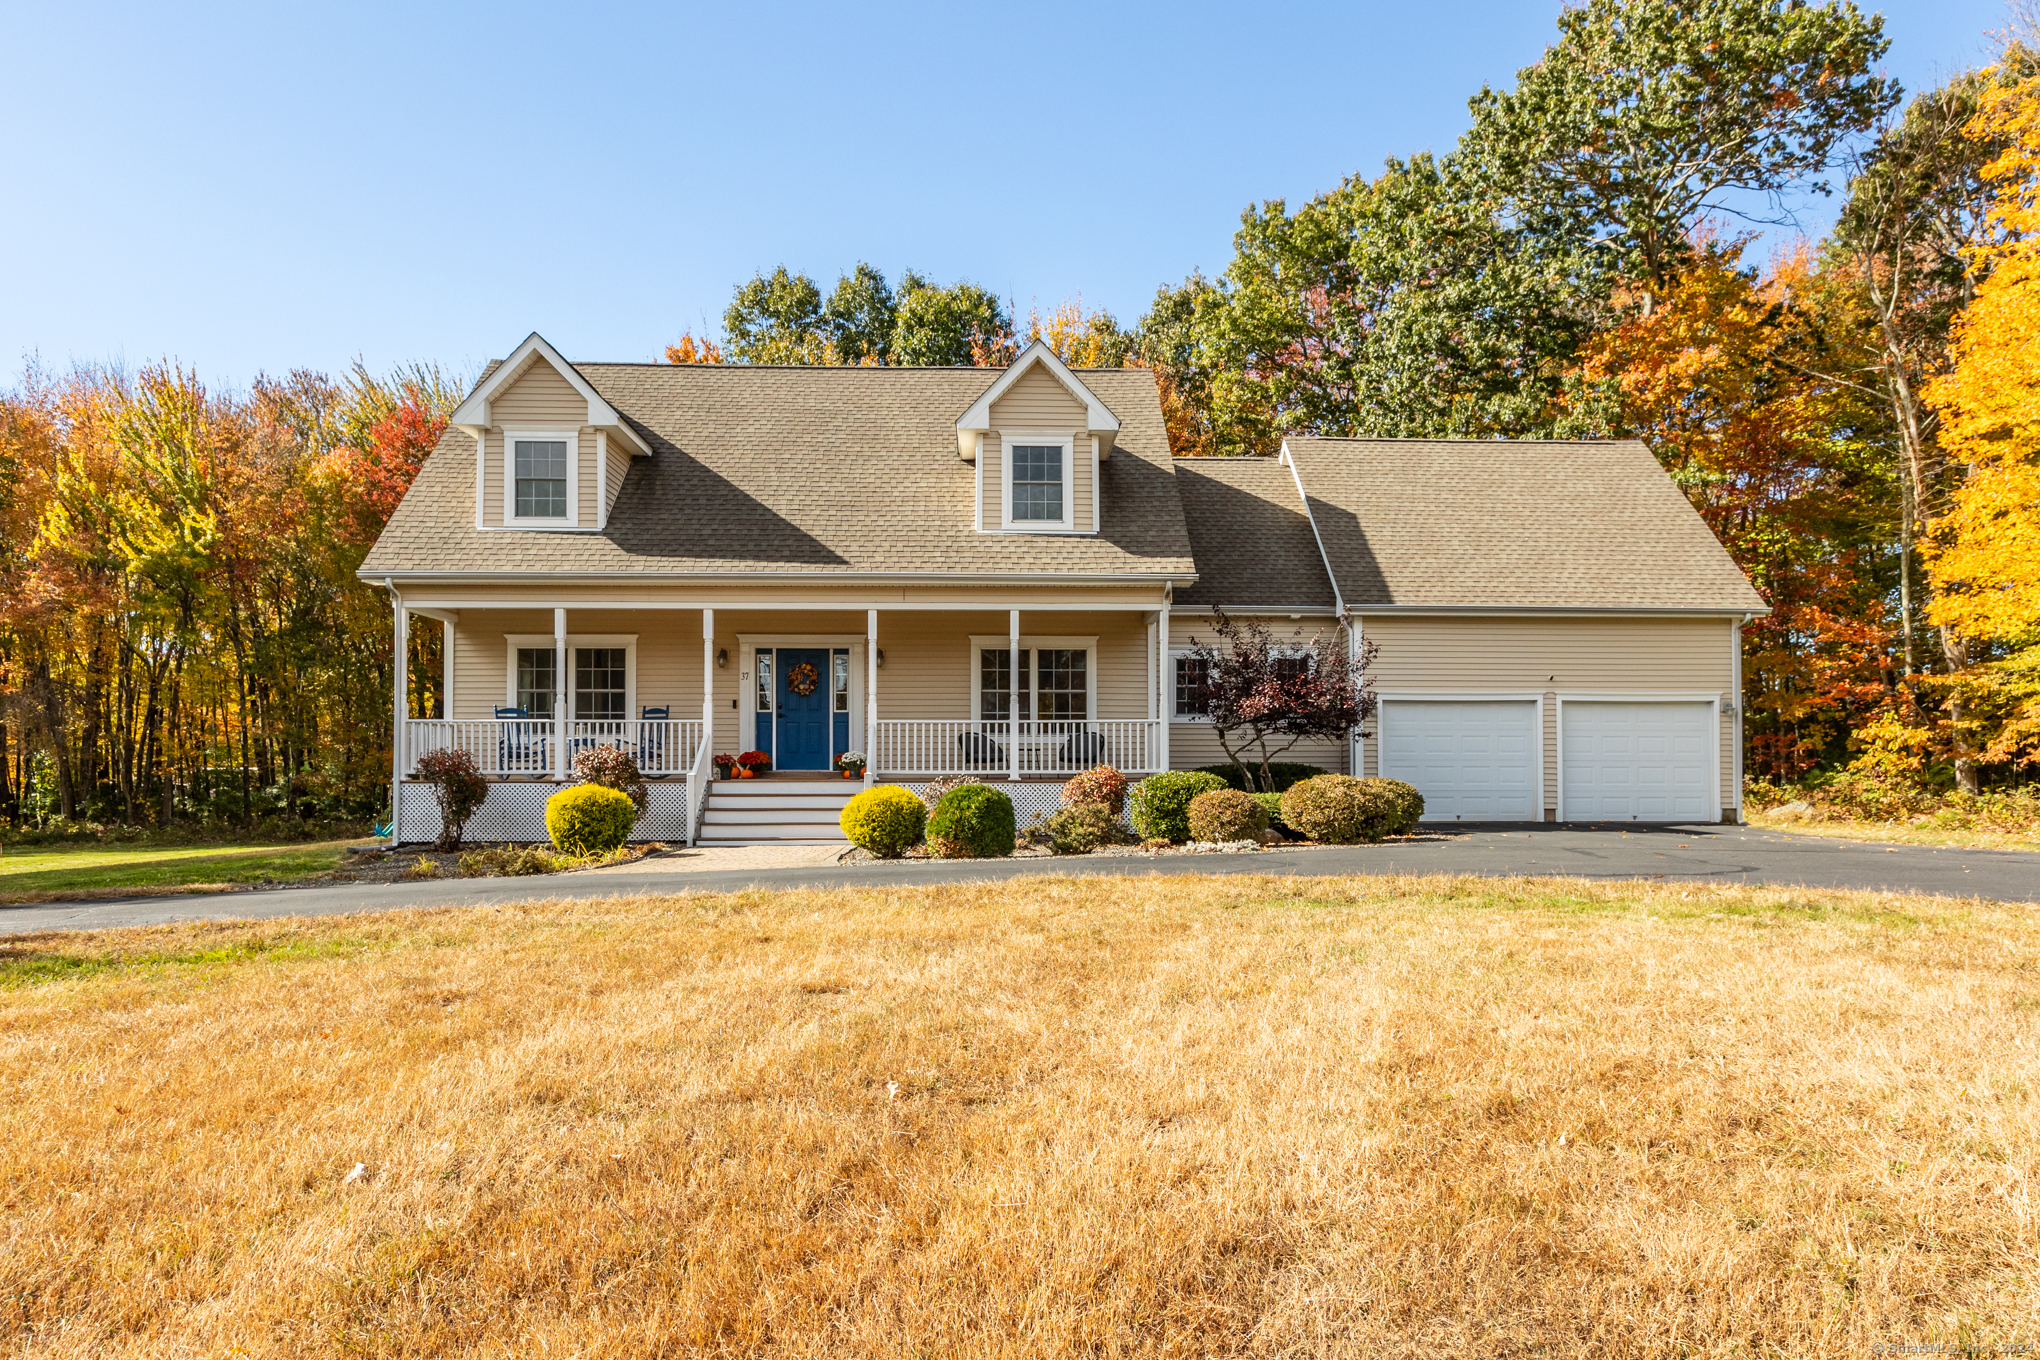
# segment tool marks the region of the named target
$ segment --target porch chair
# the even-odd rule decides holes
[[[966,770],[1003,768],[1007,762],[1006,754],[1002,746],[984,733],[966,732],[958,736],[962,764]]]
[[[666,767],[665,748],[666,731],[663,725],[670,718],[670,705],[641,707],[640,724],[660,724],[652,727],[641,726],[638,733],[637,758],[641,773],[671,773]]]
[[[1063,768],[1075,767],[1088,769],[1102,763],[1106,747],[1106,738],[1101,732],[1080,730],[1073,733],[1061,748],[1059,758]]]
[[[532,720],[528,710],[520,706],[507,707],[499,706],[494,709],[494,716],[498,721],[515,724],[506,728],[499,742],[499,769],[507,772],[542,773],[547,769],[546,744],[544,737],[527,726]]]

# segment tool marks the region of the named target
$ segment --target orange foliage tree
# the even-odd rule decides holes
[[[1887,654],[1891,631],[1878,569],[1889,553],[1876,530],[1890,489],[1876,450],[1851,435],[1871,419],[1865,393],[1818,378],[1794,360],[1823,341],[1806,317],[1826,304],[1825,287],[1804,250],[1781,260],[1761,278],[1735,267],[1735,247],[1702,241],[1693,261],[1649,307],[1627,306],[1623,320],[1589,339],[1568,382],[1558,429],[1576,435],[1640,437],[1651,447],[1773,609],[1745,629],[1745,694],[1750,771],[1779,780],[1800,776],[1841,747],[1853,722],[1891,700],[1897,680]]]

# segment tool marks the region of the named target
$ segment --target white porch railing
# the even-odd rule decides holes
[[[557,725],[549,719],[456,720],[411,718],[403,724],[403,770],[407,776],[415,774],[418,759],[430,751],[452,749],[466,750],[484,775],[542,777],[555,773],[558,736]],[[688,774],[701,748],[701,721],[635,720],[608,720],[569,723],[568,755],[600,745],[614,745],[631,753],[645,775],[671,776]]]
[[[1158,769],[1159,720],[1112,720],[1020,722],[1016,742],[1012,723],[989,720],[879,720],[873,769],[879,774],[893,776],[976,774],[990,778],[1012,774],[1016,764],[1020,776],[1068,776],[1104,763],[1128,773],[1152,773]]]

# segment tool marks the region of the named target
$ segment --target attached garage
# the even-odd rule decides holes
[[[1560,817],[1566,821],[1712,822],[1719,818],[1722,808],[1717,762],[1720,747],[1718,703],[1711,699],[1561,699],[1558,708],[1560,759]]]
[[[1425,797],[1425,821],[1534,821],[1540,817],[1540,702],[1534,697],[1428,698],[1384,696],[1378,714],[1379,774],[1414,785]]]

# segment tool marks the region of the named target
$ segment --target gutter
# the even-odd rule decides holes
[[[1096,586],[1129,585],[1189,585],[1198,579],[1195,572],[1123,573],[1106,574],[1041,572],[1001,574],[926,572],[867,575],[772,572],[712,572],[570,571],[550,570],[473,572],[403,571],[374,571],[363,569],[355,574],[363,581],[508,584],[602,582],[641,582],[711,584],[737,582],[864,587],[890,585],[1073,585]]]

